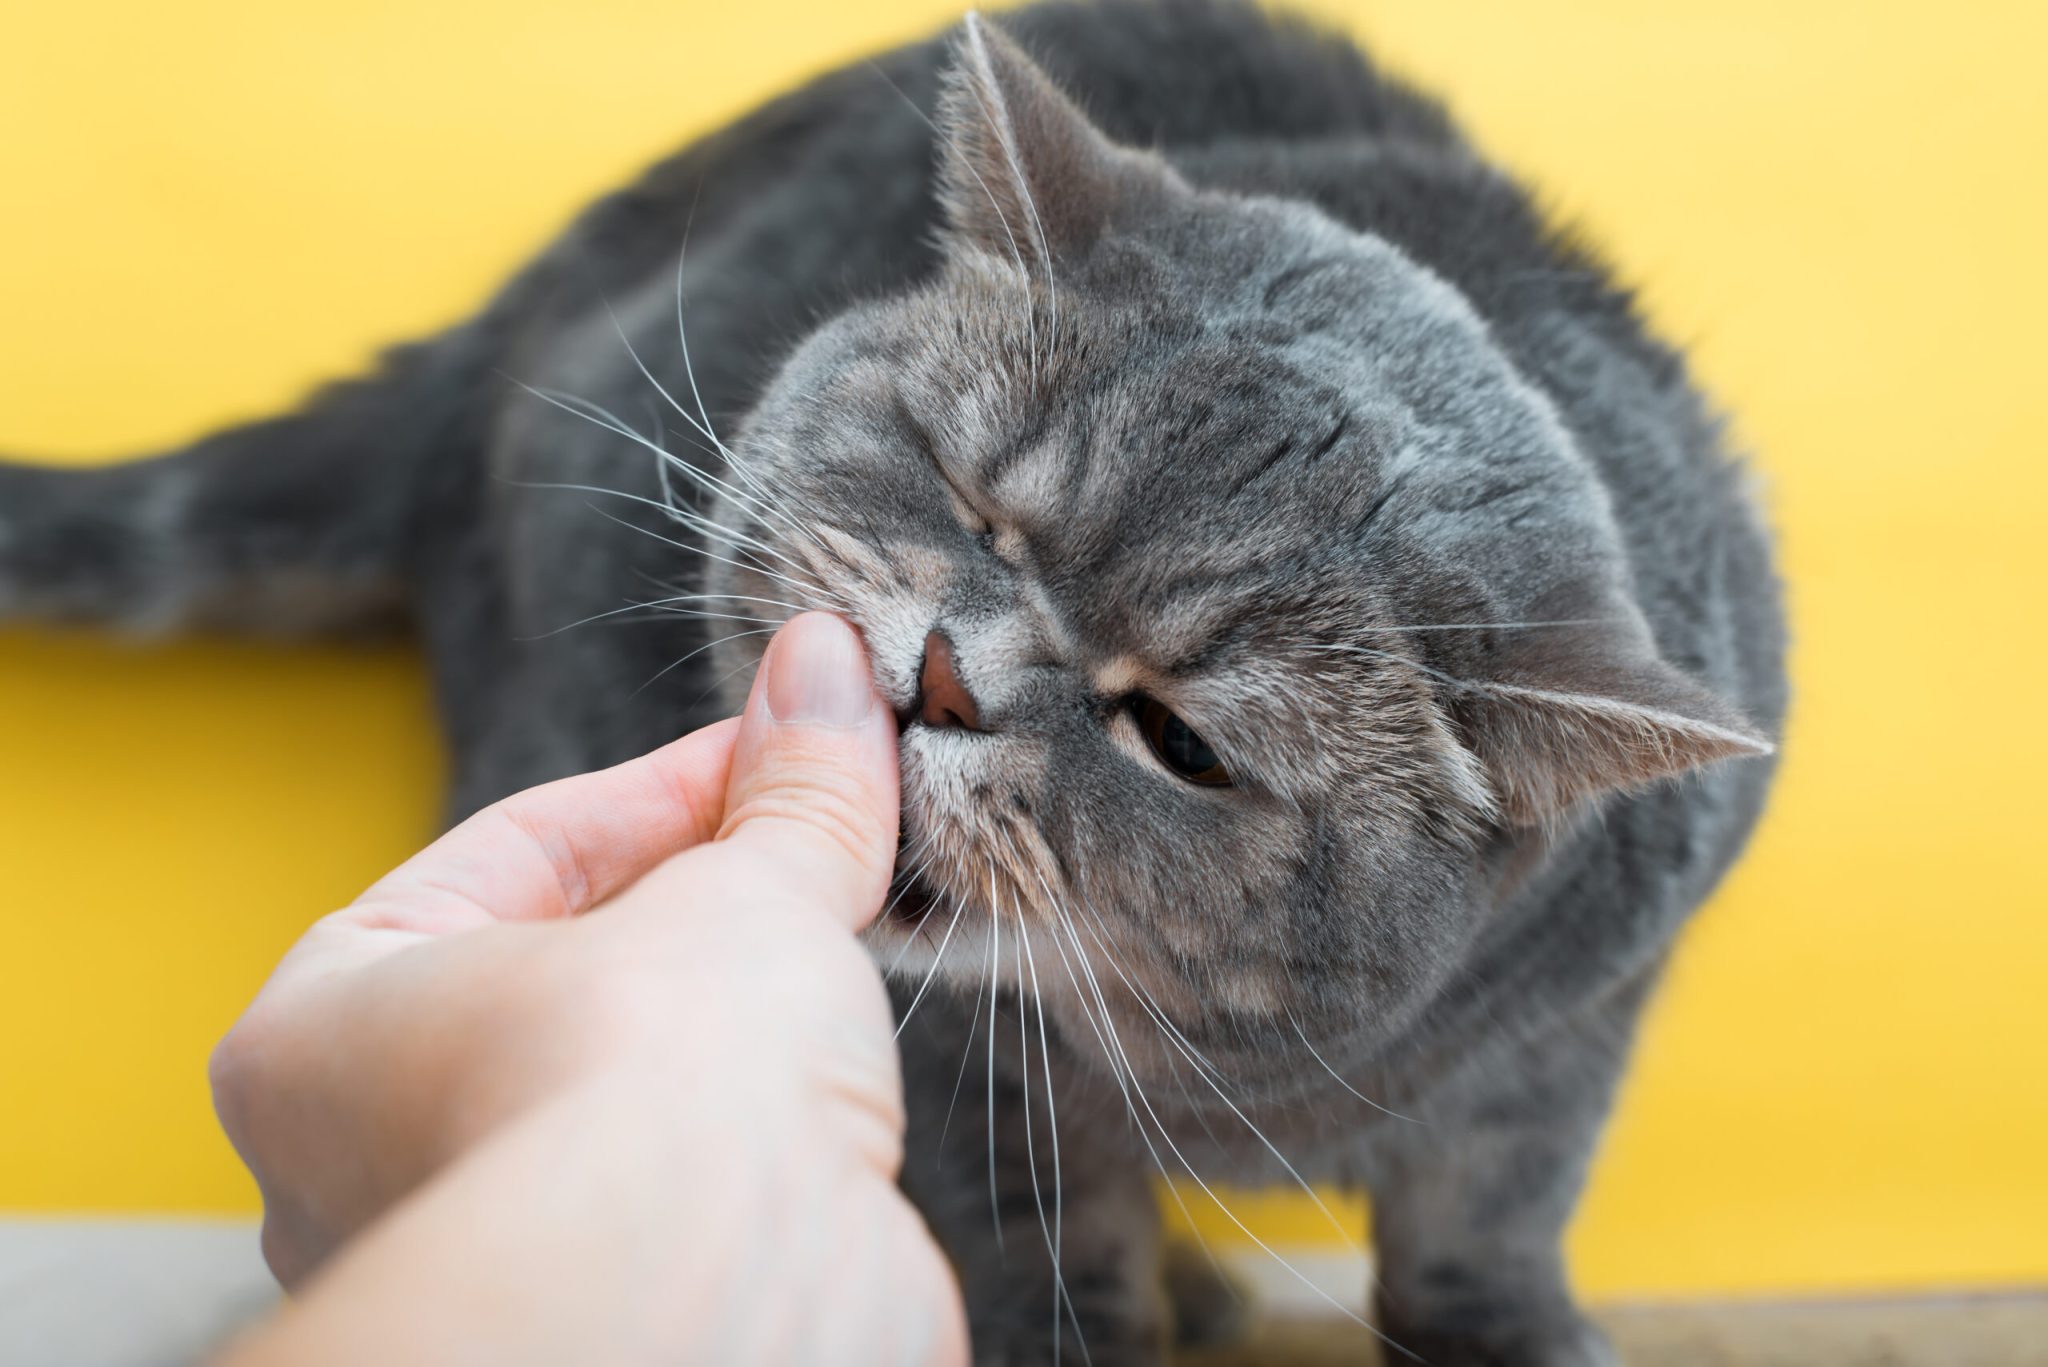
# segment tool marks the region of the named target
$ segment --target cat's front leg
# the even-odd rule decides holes
[[[1586,1170],[1626,1055],[1634,1020],[1648,985],[1647,977],[1584,1008],[1559,1025],[1521,1043],[1431,1097],[1424,1124],[1392,1127],[1376,1139],[1371,1192],[1379,1277],[1378,1318],[1386,1340],[1434,1367],[1612,1367],[1619,1362],[1603,1333],[1579,1310],[1568,1284],[1559,1241],[1583,1187]]]
[[[1028,1135],[1025,1086],[1014,1052],[1015,1000],[999,1010],[998,1048],[992,1066],[986,1054],[986,1007],[977,1039],[961,1005],[926,1000],[902,1041],[909,1126],[902,1183],[956,1268],[969,1317],[976,1367],[1043,1367],[1059,1361],[1103,1367],[1162,1367],[1170,1324],[1160,1254],[1159,1214],[1146,1172],[1118,1142],[1124,1126],[1104,1124],[1079,1091],[1058,1094],[1059,1146],[1056,1171],[1041,1063],[1033,1043]],[[966,1050],[965,1086],[956,1090]]]

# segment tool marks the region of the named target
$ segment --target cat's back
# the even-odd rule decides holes
[[[1454,127],[1438,103],[1380,74],[1358,45],[1301,17],[1230,0],[1055,0],[1001,16],[1003,22],[1112,137],[1128,143],[1165,149],[1242,138],[1310,140],[1354,136],[1390,137],[1449,146],[1459,142]]]
[[[781,293],[801,293],[805,318],[867,292],[896,288],[930,270],[936,155],[932,122],[951,40],[944,34],[825,74],[688,146],[583,212],[566,235],[503,293],[493,313],[506,325],[555,325],[672,270],[686,230],[698,256],[716,256],[723,274]],[[995,16],[1112,138],[1172,154],[1221,143],[1385,139],[1450,150],[1463,144],[1438,103],[1380,74],[1357,44],[1297,17],[1230,0],[1049,0]]]

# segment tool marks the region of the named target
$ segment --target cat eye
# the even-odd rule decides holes
[[[1166,767],[1190,782],[1206,786],[1227,786],[1233,782],[1230,775],[1208,744],[1178,716],[1162,704],[1150,698],[1140,696],[1131,704],[1134,718],[1151,749]]]

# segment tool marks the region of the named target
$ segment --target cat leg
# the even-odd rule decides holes
[[[1101,1111],[1102,1097],[1055,1083],[1060,1148],[1055,1172],[1041,1058],[1032,1039],[1029,1136],[1018,1044],[1016,998],[1006,996],[998,1011],[993,1110],[988,1096],[987,1004],[971,1019],[966,1002],[924,1000],[902,1041],[909,1126],[902,1183],[953,1262],[968,1309],[976,1367],[1042,1367],[1055,1362],[1111,1367],[1162,1367],[1171,1322],[1161,1267],[1159,1215],[1146,1170],[1129,1154],[1120,1100],[1114,1115]]]
[[[1375,1141],[1370,1182],[1379,1278],[1378,1321],[1389,1340],[1434,1367],[1609,1367],[1618,1362],[1602,1333],[1579,1311],[1568,1286],[1559,1242],[1581,1192],[1588,1166],[1626,1057],[1636,1015],[1649,986],[1648,974],[1535,1037],[1525,1040],[1429,1097],[1425,1124],[1392,1127]]]

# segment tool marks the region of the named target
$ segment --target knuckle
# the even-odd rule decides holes
[[[514,837],[537,855],[553,876],[562,914],[572,914],[588,904],[592,894],[593,880],[582,853],[574,841],[535,818],[532,812],[515,801],[508,800],[491,809]]]
[[[707,789],[694,776],[679,768],[664,766],[655,769],[655,780],[659,784],[663,800],[678,815],[682,828],[697,838],[717,827],[724,798],[722,788]]]
[[[720,835],[721,839],[752,821],[768,818],[802,829],[833,853],[863,868],[875,862],[888,844],[887,822],[851,781],[808,775],[781,779],[751,791],[727,817]]]
[[[208,1058],[207,1072],[209,1087],[217,1117],[232,1143],[247,1131],[248,1107],[248,1073],[247,1050],[239,1025],[233,1028],[215,1044]]]
[[[216,1113],[228,1137],[240,1147],[253,1139],[263,1098],[291,1079],[277,1077],[276,1056],[284,1026],[267,994],[259,994],[258,998],[215,1044],[207,1060],[207,1077]]]
[[[259,1248],[266,1265],[282,1288],[290,1291],[304,1281],[318,1261],[318,1251],[302,1216],[267,1205],[259,1236]]]

